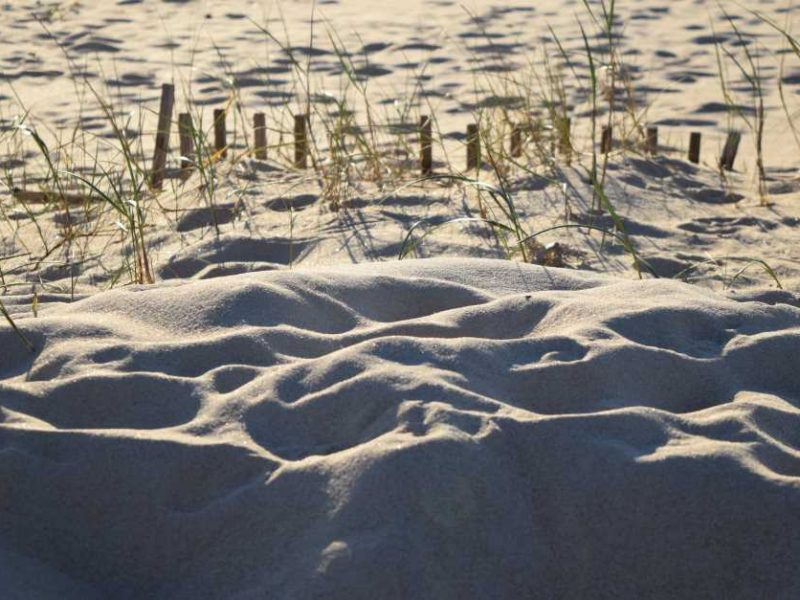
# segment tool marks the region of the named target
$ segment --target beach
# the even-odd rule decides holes
[[[677,1],[405,3],[398,8],[360,0],[307,2],[121,0],[113,3],[15,2],[0,5],[0,168],[0,597],[4,599],[248,599],[793,598],[800,596],[800,245],[800,136],[800,57],[794,4]]]

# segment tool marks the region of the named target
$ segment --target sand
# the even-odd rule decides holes
[[[220,183],[211,206],[192,180],[172,198],[144,201],[149,211],[147,242],[157,280],[204,279],[250,271],[397,260],[405,250],[406,258],[460,256],[507,259],[509,247],[486,226],[472,221],[441,226],[451,219],[481,219],[481,204],[500,212],[485,193],[481,198],[469,187],[432,182],[383,191],[371,183],[359,184],[340,211],[332,211],[321,198],[318,185],[291,176],[280,180],[264,177],[262,161],[244,161]],[[781,286],[790,290],[800,289],[800,246],[796,243],[800,214],[800,194],[774,194],[768,207],[743,192],[741,173],[728,177],[742,186],[727,190],[715,172],[669,157],[614,157],[610,160],[606,186],[625,232],[644,264],[642,277],[674,278],[719,291]],[[30,295],[54,294],[72,298],[130,283],[130,238],[118,230],[119,215],[106,206],[72,209],[73,228],[87,237],[53,251],[42,260],[40,230],[48,240],[62,239],[65,219],[62,211],[31,205],[38,216],[32,222],[28,210],[11,202],[7,213],[10,217],[2,267],[7,281]],[[592,212],[592,189],[581,164],[559,169],[559,182],[535,176],[516,177],[507,185],[524,230],[531,235],[557,227],[532,239],[537,243],[561,245],[563,267],[635,279],[639,276],[632,258],[615,232],[611,215]],[[594,226],[608,231],[607,235],[577,226]],[[774,270],[776,281],[756,259]],[[38,249],[32,257],[25,248]]]
[[[9,190],[50,186],[30,138],[13,126],[23,112],[60,160],[91,168],[69,139],[108,160],[108,124],[69,68],[108,94],[149,156],[160,84],[175,81],[180,106],[190,97],[206,116],[236,93],[246,116],[263,107],[271,119],[270,139],[284,134],[303,102],[285,55],[255,25],[273,27],[312,67],[319,90],[334,92],[341,79],[328,30],[346,43],[383,114],[411,122],[427,108],[437,113],[436,171],[459,174],[464,164],[464,128],[480,107],[516,103],[488,89],[483,73],[508,77],[541,60],[550,24],[574,55],[580,48],[577,1],[430,3],[408,0],[398,12],[365,0],[280,3],[125,0],[113,3],[8,3],[0,5],[0,167],[0,300],[32,351],[0,315],[0,600],[170,599],[264,599],[777,598],[800,598],[800,267],[797,144],[780,102],[777,80],[783,78],[790,116],[797,108],[797,61],[778,34],[746,9],[791,25],[797,9],[779,2],[723,3],[763,61],[767,106],[766,203],[755,193],[753,138],[746,131],[735,172],[720,174],[715,164],[728,122],[715,66],[714,31],[731,43],[731,30],[715,4],[687,0],[619,2],[621,33],[648,124],[659,123],[662,144],[655,156],[619,146],[610,156],[604,188],[617,216],[597,212],[587,175],[586,102],[576,104],[576,156],[545,168],[531,159],[503,175],[526,236],[526,253],[476,220],[486,215],[488,196],[448,181],[411,182],[414,172],[393,179],[349,181],[335,211],[311,171],[295,172],[271,148],[269,161],[243,156],[250,131],[231,116],[231,158],[218,164],[212,193],[196,173],[185,182],[169,172],[164,191],[141,196],[154,285],[132,284],[130,241],[110,205],[92,204],[71,209],[22,203]],[[688,130],[703,131],[702,164],[684,160]],[[543,265],[542,246],[558,244],[558,260]],[[484,166],[480,180],[496,185],[495,175]],[[180,161],[173,138],[169,167]]]
[[[68,305],[47,307],[44,317],[20,320],[41,350],[35,358],[17,350],[10,331],[2,331],[2,537],[12,558],[2,561],[5,598],[392,598],[525,597],[573,598],[794,598],[800,591],[797,562],[800,551],[800,382],[793,357],[800,346],[800,296],[772,291],[734,299],[676,282],[633,282],[492,260],[434,259],[407,263],[270,272],[106,293]],[[41,584],[55,591],[32,596]]]
[[[14,88],[3,90],[8,122],[25,106],[44,129],[76,126],[101,136],[109,129],[89,92],[76,93],[65,54],[72,60],[72,72],[87,76],[98,89],[107,90],[122,111],[133,110],[143,101],[156,111],[160,83],[176,82],[180,99],[187,95],[207,110],[224,105],[234,87],[250,110],[290,106],[296,113],[305,106],[288,57],[258,26],[266,28],[303,63],[309,60],[319,101],[342,91],[342,70],[333,42],[351,55],[357,74],[369,79],[370,95],[382,104],[374,110],[400,120],[406,102],[434,111],[443,136],[460,141],[474,111],[494,106],[516,107],[521,101],[513,87],[503,90],[503,79],[523,78],[527,66],[557,54],[548,26],[560,37],[578,70],[587,67],[578,21],[593,35],[592,24],[580,0],[433,2],[406,0],[402,10],[390,10],[369,0],[265,2],[252,0],[194,1],[125,0],[99,3],[20,1],[6,4],[0,16],[7,23],[6,48],[0,68]],[[661,126],[662,143],[686,150],[690,129],[705,133],[703,161],[715,164],[730,121],[717,70],[715,39],[737,46],[736,36],[722,9],[727,11],[757,56],[766,94],[766,162],[769,167],[796,172],[796,142],[781,106],[777,82],[783,78],[790,111],[797,118],[799,64],[787,51],[780,35],[750,11],[755,11],[790,29],[799,9],[791,1],[755,0],[745,5],[731,1],[670,0],[638,2],[616,1],[620,41],[640,109],[649,106],[643,120]],[[747,82],[732,63],[725,70],[733,102],[752,118]],[[741,150],[752,158],[754,136],[747,134]],[[583,101],[574,108],[582,123],[588,105]],[[502,84],[490,90],[487,70]],[[741,119],[734,118],[737,129],[748,130]],[[603,40],[593,40],[599,50]]]
[[[437,174],[464,172],[464,128],[482,114],[483,125],[525,117],[524,112],[541,106],[543,61],[559,61],[554,31],[572,62],[562,68],[573,125],[574,162],[558,157],[554,169],[540,164],[530,142],[521,161],[529,170],[511,167],[506,180],[528,235],[565,223],[615,228],[610,217],[593,215],[593,191],[587,180],[590,151],[586,59],[578,22],[596,34],[581,2],[511,2],[504,5],[411,2],[398,15],[363,1],[263,3],[242,0],[174,2],[150,1],[114,3],[6,4],[0,14],[9,23],[1,69],[5,82],[0,98],[0,161],[6,175],[0,189],[0,264],[7,281],[28,285],[31,292],[85,294],[129,282],[131,248],[119,226],[120,217],[104,202],[72,210],[69,218],[51,206],[23,205],[9,193],[14,186],[30,191],[54,188],[31,137],[13,127],[23,117],[49,144],[59,169],[80,172],[120,164],[108,121],[88,86],[109,102],[140,150],[143,168],[149,169],[161,83],[176,84],[176,112],[188,110],[208,128],[212,110],[234,102],[228,116],[230,157],[217,166],[213,188],[196,174],[185,182],[170,174],[163,192],[141,199],[147,218],[147,242],[158,279],[196,277],[282,265],[313,266],[395,259],[412,225],[424,218],[429,227],[453,218],[484,216],[477,194],[460,186],[408,185],[417,176],[415,123],[422,112],[436,115],[434,164]],[[747,6],[678,0],[671,2],[617,2],[619,41],[641,125],[659,125],[661,141],[656,156],[643,155],[640,148],[614,148],[604,186],[650,276],[684,279],[714,289],[776,285],[775,279],[753,259],[769,264],[785,289],[798,289],[800,259],[794,234],[800,219],[800,177],[796,161],[799,146],[786,115],[797,117],[799,59],[791,53],[781,35],[749,10],[791,28],[795,7],[762,0]],[[347,180],[336,195],[343,212],[330,211],[315,175],[290,169],[292,114],[308,109],[303,84],[282,43],[311,75],[313,113],[311,127],[323,164],[329,155],[320,121],[332,97],[348,96],[362,128],[366,119],[334,49],[345,48],[369,96],[382,144],[406,143],[385,151],[406,153],[396,159],[404,170],[379,181]],[[726,111],[718,69],[716,38],[739,62],[746,59],[730,22],[736,24],[760,68],[765,96],[765,198],[756,194],[752,101],[745,78],[725,55],[725,81],[742,113]],[[544,244],[561,243],[568,267],[638,277],[632,259],[615,239],[585,230],[560,229],[535,239]],[[507,257],[507,251],[486,228],[473,224],[439,230],[418,247],[415,256]],[[250,160],[252,112],[267,111],[269,161]],[[728,129],[744,132],[735,172],[719,175],[716,162]],[[703,133],[701,165],[685,161],[689,130]],[[175,168],[180,160],[174,126],[168,165]],[[494,176],[485,164],[480,178],[493,183]],[[77,234],[77,240],[52,248],[69,234]],[[406,133],[387,137],[384,127]],[[523,87],[535,98],[517,98]],[[592,38],[598,52],[603,40]]]

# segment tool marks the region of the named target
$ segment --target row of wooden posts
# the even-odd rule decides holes
[[[165,173],[174,103],[174,85],[163,84],[151,177],[151,186],[161,190]],[[428,116],[421,116],[419,126],[420,156],[420,172],[424,177],[433,173],[433,150],[432,119]],[[187,173],[193,168],[191,157],[194,152],[193,127],[191,114],[181,113],[178,120],[182,172]],[[308,147],[308,115],[294,115],[294,166],[299,169],[307,169]],[[477,124],[469,124],[466,131],[467,151],[466,170],[480,168],[480,134]],[[214,150],[218,156],[224,158],[227,154],[226,110],[214,109]],[[254,158],[263,160],[267,158],[267,130],[265,113],[254,114]],[[719,162],[720,168],[732,171],[742,134],[736,132],[729,132]],[[522,156],[524,128],[516,125],[512,130],[510,141],[510,155],[516,158]],[[691,131],[688,155],[689,160],[696,164],[700,162],[701,133]],[[646,131],[645,148],[648,153],[655,154],[658,148],[658,127],[648,127]],[[613,129],[606,124],[602,129],[601,140],[601,153],[606,154],[611,152],[613,141]],[[568,152],[571,120],[566,118],[560,151]]]

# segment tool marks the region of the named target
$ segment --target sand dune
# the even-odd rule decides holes
[[[263,272],[104,293],[68,305],[44,302],[40,318],[22,317],[19,322],[40,350],[34,356],[21,351],[9,329],[0,330],[1,454],[0,580],[4,598],[556,598],[792,598],[800,594],[800,537],[800,379],[793,358],[800,348],[800,296],[775,290],[724,296],[676,282],[623,280],[501,261],[453,259]]]
[[[440,174],[463,174],[467,123],[475,123],[502,148],[509,147],[510,123],[528,123],[546,138],[526,140],[521,165],[501,164],[527,234],[562,225],[590,224],[620,229],[608,214],[598,216],[586,170],[599,141],[588,136],[592,103],[587,92],[589,68],[579,22],[584,24],[599,62],[607,42],[580,0],[462,4],[412,1],[399,14],[362,1],[265,3],[243,0],[174,2],[139,0],[116,3],[6,3],[0,14],[8,25],[7,52],[0,56],[0,166],[6,176],[0,188],[0,249],[3,280],[47,294],[83,295],[131,280],[131,247],[119,224],[120,216],[107,202],[90,202],[66,215],[51,204],[25,203],[10,193],[16,186],[33,195],[54,187],[45,161],[25,130],[15,128],[23,120],[48,140],[57,169],[91,174],[106,192],[120,174],[119,143],[92,87],[107,104],[136,148],[142,172],[150,168],[160,85],[172,81],[178,90],[174,113],[188,111],[209,136],[211,111],[228,105],[228,160],[209,159],[210,175],[178,178],[177,122],[173,127],[166,188],[139,198],[156,279],[204,278],[284,266],[312,266],[394,259],[401,253],[405,236],[419,219],[434,227],[453,218],[487,216],[474,193],[457,186],[406,186],[419,173],[417,127],[420,114],[435,115],[434,170]],[[778,31],[752,11],[789,28],[798,6],[759,0],[750,4],[679,1],[616,2],[620,78],[610,96],[621,96],[613,110],[602,97],[600,111],[617,112],[615,141],[603,185],[650,274],[686,279],[713,288],[778,285],[797,290],[800,271],[795,231],[800,219],[800,183],[796,162],[797,58]],[[561,228],[536,240],[565,246],[567,267],[637,277],[621,244],[585,230]],[[376,177],[365,165],[362,148],[349,136],[353,173],[341,178],[323,122],[353,110],[348,132],[365,129],[367,100],[378,125],[372,152],[383,153]],[[508,252],[491,231],[474,225],[439,231],[418,248],[418,256],[506,257]],[[735,65],[745,60],[744,47],[758,63],[765,103],[763,198],[754,189],[753,89]],[[292,114],[308,110],[313,105],[310,129],[316,151],[315,170],[293,170],[290,156]],[[565,96],[557,102],[572,119],[573,156],[556,152],[546,108],[552,104],[547,63]],[[735,129],[744,133],[735,173],[720,174],[716,167],[725,133]],[[252,119],[256,111],[266,112],[269,160],[252,160]],[[660,126],[660,143],[654,156],[629,141],[646,125]],[[700,165],[684,161],[689,129],[703,133]],[[343,65],[351,67],[368,100],[360,99]],[[487,159],[483,171],[467,174],[495,183]],[[114,156],[109,177],[98,176],[110,153]],[[773,278],[752,259],[767,263],[778,277]],[[720,71],[717,52],[730,52]]]
[[[377,3],[364,0],[43,2],[0,2],[0,462],[0,600],[359,600],[800,598],[800,254],[796,119],[800,62],[776,26],[791,29],[799,6],[784,2],[619,1],[613,26],[604,31],[579,0]],[[196,134],[180,153],[174,122],[162,187],[153,183],[151,167],[160,89],[167,82],[177,90],[174,114],[191,112]],[[420,117],[433,114],[433,180],[419,181]],[[309,112],[311,164],[299,169],[293,154],[295,117]],[[756,179],[756,82],[764,98],[764,179]],[[717,168],[724,136],[735,130],[745,134],[734,171]],[[466,167],[466,124],[480,125],[483,167]],[[704,134],[699,164],[685,161],[689,130]],[[265,112],[268,153],[252,137],[255,111]],[[229,136],[220,144],[209,117],[225,106]],[[604,124],[615,133],[594,174]],[[646,126],[660,126],[659,145],[645,145]],[[759,73],[752,81],[736,67],[753,59]],[[590,72],[597,74],[597,97],[589,93]],[[467,174],[479,183],[442,178]]]

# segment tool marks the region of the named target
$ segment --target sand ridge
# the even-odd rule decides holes
[[[2,561],[3,570],[30,556],[39,562],[21,573],[0,572],[13,597],[26,597],[33,580],[53,581],[62,596],[132,598],[373,598],[543,595],[547,597],[793,597],[800,589],[796,568],[800,487],[798,375],[790,360],[800,345],[800,298],[787,292],[753,292],[737,300],[673,281],[634,282],[493,260],[436,259],[395,263],[265,272],[105,293],[68,305],[46,306],[40,317],[19,320],[41,350],[34,356],[5,350],[16,341],[3,329],[2,394],[2,538],[14,560]]]
[[[589,178],[587,67],[576,12],[586,15],[581,1],[408,2],[399,10],[364,0],[265,3],[248,0],[120,0],[113,2],[8,2],[0,5],[0,170],[0,300],[19,331],[0,321],[0,600],[360,599],[563,598],[800,598],[800,373],[800,256],[796,239],[800,210],[795,137],[778,99],[780,78],[791,115],[797,102],[798,64],[776,32],[748,9],[791,26],[797,9],[791,2],[711,3],[693,0],[618,2],[618,37],[642,123],[661,126],[658,152],[614,146],[603,178],[604,212]],[[143,189],[133,205],[145,215],[141,231],[156,282],[139,286],[128,224],[106,201],[71,207],[24,201],[10,190],[53,187],[21,118],[45,137],[59,168],[93,173],[121,143],[85,86],[96,85],[148,166],[160,84],[175,82],[180,112],[189,100],[205,115],[229,102],[229,157],[182,181],[174,138],[163,191]],[[522,163],[469,173],[511,195],[524,243],[480,219],[504,217],[485,191],[441,179],[416,183],[416,120],[426,110],[436,115],[435,173],[463,174],[465,125],[478,117],[536,118],[546,98],[521,96],[511,82],[542,60],[551,25],[582,75],[565,90],[575,124],[574,155],[529,139]],[[322,169],[294,170],[286,157],[293,115],[314,103],[321,161],[333,160],[318,124],[346,80],[341,58],[351,63],[387,133],[411,145],[392,145],[381,177],[342,179],[333,202]],[[716,40],[741,57],[741,43],[757,54],[766,92],[766,201],[753,193],[753,139],[746,132],[735,173],[718,173],[715,159],[733,117],[722,101],[714,50]],[[258,161],[246,153],[254,110],[269,113],[270,158]],[[749,113],[747,82],[728,72],[740,129]],[[701,165],[683,161],[688,130],[704,135]],[[297,81],[294,57],[312,74],[313,94]],[[592,28],[587,42],[599,52],[607,41]],[[267,39],[257,25],[268,27],[285,46]]]

